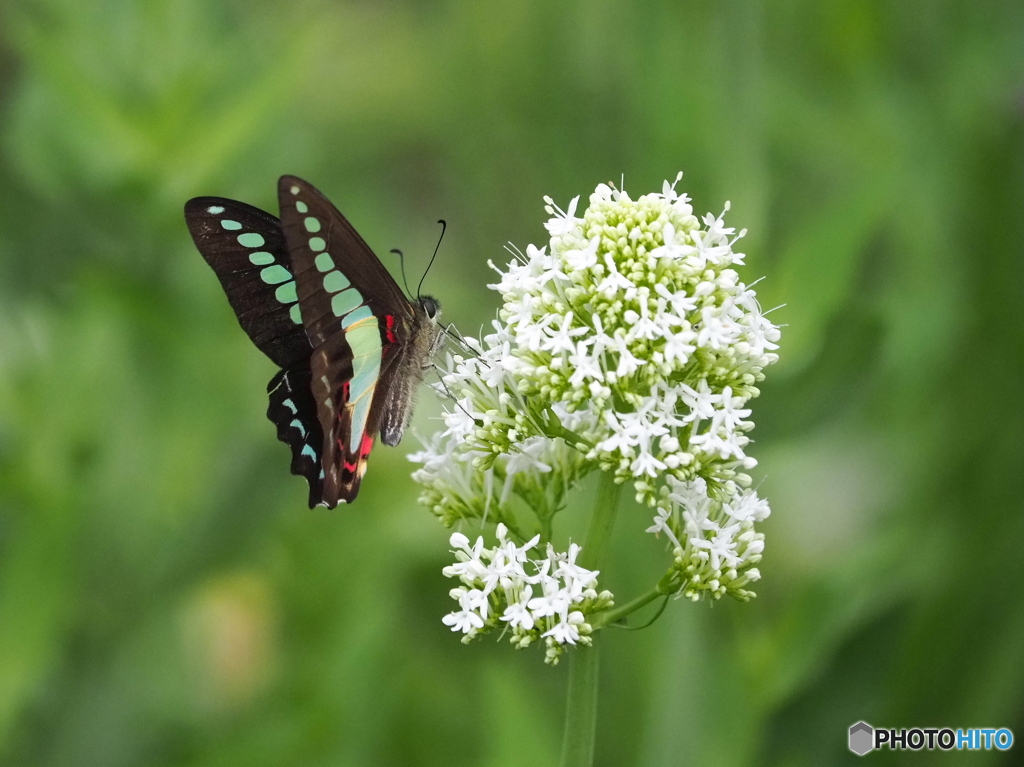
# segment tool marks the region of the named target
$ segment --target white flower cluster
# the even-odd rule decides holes
[[[424,465],[413,475],[425,488],[422,498],[448,525],[460,519],[506,519],[511,497],[518,497],[542,519],[559,509],[566,488],[593,469],[611,471],[620,482],[632,481],[638,501],[657,510],[652,532],[664,533],[673,548],[678,591],[690,597],[731,595],[745,600],[752,594],[743,587],[755,579],[764,539],[753,527],[770,512],[750,487],[755,460],[747,454],[752,423],[747,402],[758,395],[764,368],[775,362],[779,330],[762,314],[753,289],[741,282],[735,268],[745,257],[732,249],[740,236],[717,215],[695,216],[688,196],[677,192],[673,183],[635,200],[608,185],[599,184],[582,214],[577,216],[578,197],[563,212],[547,197],[549,241],[543,248],[530,247],[498,274],[503,306],[489,336],[465,341],[468,353],[449,355],[441,388],[457,401],[444,418],[448,429],[412,459]]]
[[[755,594],[743,587],[761,578],[759,570],[754,566],[760,561],[764,545],[764,536],[754,530],[754,523],[765,520],[771,513],[767,501],[758,497],[753,490],[742,488],[732,480],[724,482],[717,491],[709,491],[708,483],[702,476],[690,481],[681,481],[669,475],[653,525],[646,530],[656,534],[664,533],[673,546],[675,568],[680,578],[680,592],[695,601],[705,594],[718,598],[727,593],[744,601]]]
[[[527,554],[538,545],[540,535],[520,546],[509,540],[506,525],[498,524],[496,532],[499,545],[487,549],[481,536],[472,545],[465,535],[455,532],[449,540],[456,556],[456,563],[443,569],[446,577],[459,578],[463,585],[450,591],[450,596],[458,601],[460,609],[445,616],[442,621],[455,632],[462,632],[464,643],[498,626],[511,633],[511,644],[522,649],[542,637],[547,642],[546,661],[555,664],[566,645],[590,644],[591,625],[586,621],[589,614],[612,606],[612,595],[606,591],[599,594],[596,590],[598,572],[585,569],[575,563],[581,547],[573,543],[567,553],[557,553],[549,543],[545,558],[533,559]]]

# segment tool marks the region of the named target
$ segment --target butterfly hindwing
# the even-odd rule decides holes
[[[310,355],[310,344],[302,327],[296,287],[280,223],[276,217],[244,203],[217,197],[198,197],[185,204],[186,222],[198,250],[217,275],[242,327],[259,349],[283,369]]]
[[[323,432],[318,419],[316,405],[311,388],[311,373],[308,359],[304,359],[287,369],[280,370],[268,384],[269,404],[267,416],[276,426],[279,439],[289,445],[292,453],[291,473],[305,477],[309,485],[309,505],[311,509],[322,502],[324,474],[322,464]]]
[[[322,460],[324,470],[323,499],[328,506],[355,498],[380,424],[385,393],[379,385],[383,372],[390,370],[408,342],[415,318],[414,309],[368,246],[336,208],[310,184],[287,175],[280,180],[279,193],[282,226],[295,277],[303,325],[313,351],[310,358],[311,387],[324,437]]]

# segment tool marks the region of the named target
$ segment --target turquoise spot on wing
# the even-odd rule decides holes
[[[236,231],[242,229],[242,223],[229,219],[222,219],[220,222],[222,227],[226,230],[232,231]]]
[[[350,382],[350,401],[354,402],[352,429],[349,445],[350,452],[355,453],[360,446],[361,438],[366,426],[373,398],[372,393],[378,381],[381,363],[381,344],[379,331],[375,324],[363,324],[346,331],[346,340],[353,352],[353,376]]]
[[[294,419],[290,424],[290,426],[299,430],[302,437],[306,437],[306,429],[300,420]]]
[[[352,327],[346,331],[346,339],[353,353],[353,376],[350,382],[350,401],[354,402],[352,430],[349,446],[350,452],[356,452],[360,444],[361,435],[365,430],[370,408],[373,398],[371,394],[378,382],[381,362],[381,342],[377,324],[365,324]]]
[[[367,306],[362,306],[351,312],[343,319],[342,324],[343,328],[347,329],[359,322],[364,320],[373,318],[372,310]]]
[[[362,299],[359,293],[353,289],[348,289],[334,295],[332,299],[332,310],[336,317],[341,317],[347,314],[362,304]]]
[[[323,286],[325,290],[331,293],[336,293],[349,287],[351,283],[340,271],[334,270],[325,275],[323,282]]]
[[[307,231],[311,233],[315,233],[320,231],[321,227],[321,222],[316,218],[311,216],[304,219],[304,224]]]
[[[381,342],[379,329],[376,323],[369,323],[354,326],[346,330],[345,338],[352,350],[354,360],[354,371],[358,366],[360,357],[376,358],[379,362],[381,354]],[[352,392],[351,399],[355,399],[356,394]],[[357,369],[354,374],[358,375]],[[355,388],[353,384],[353,392]]]
[[[290,316],[293,322],[297,325],[302,325],[301,310],[299,305],[300,304],[296,303],[291,306],[290,311]]]
[[[274,263],[276,258],[271,253],[263,251],[257,251],[249,254],[249,261],[255,265],[262,266]]]
[[[208,213],[215,215],[219,215],[224,213],[225,209],[223,206],[210,206],[207,210]]]
[[[308,212],[308,207],[305,203],[301,201],[296,201],[296,207],[297,211],[304,214]]]
[[[375,357],[364,358],[361,364],[354,365],[354,374],[350,384],[350,396],[353,400],[357,400],[367,394],[376,384],[380,367],[380,354]]]
[[[261,270],[260,275],[261,279],[267,284],[274,285],[292,280],[292,275],[286,268],[278,264],[267,267]]]
[[[370,395],[374,389],[379,378],[381,362],[381,341],[378,327],[374,323],[357,325],[346,331],[346,339],[353,353],[353,376],[350,382],[350,401],[354,402],[352,429],[349,446],[350,452],[355,453],[360,446],[361,435],[365,430],[371,404],[373,399]]]
[[[282,401],[282,404],[290,409],[293,413],[297,413],[297,408],[294,404],[292,400],[289,398]]]
[[[307,444],[302,447],[301,454],[306,455],[315,461],[317,458],[316,454],[313,448]]]
[[[296,284],[294,279],[279,286],[275,292],[275,297],[280,303],[290,304],[297,301]]]
[[[356,402],[353,410],[352,427],[349,444],[349,452],[353,453],[357,453],[361,445],[362,436],[365,430],[372,401],[372,397],[365,397]]]
[[[265,240],[263,236],[255,232],[243,233],[237,237],[237,241],[244,247],[254,248],[261,247],[265,244]]]
[[[309,240],[309,246],[312,251],[317,252],[325,250],[326,246],[326,242],[323,238],[319,237],[311,237]]]
[[[324,252],[319,254],[315,259],[315,264],[318,270],[322,272],[328,272],[334,269],[335,265],[332,258],[329,253]]]

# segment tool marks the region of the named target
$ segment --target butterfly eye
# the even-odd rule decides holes
[[[429,320],[434,320],[440,313],[441,309],[440,302],[436,299],[429,296],[422,296],[420,299],[420,303]]]

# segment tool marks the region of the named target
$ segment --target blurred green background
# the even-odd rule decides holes
[[[1024,6],[1018,0],[863,2],[654,2],[217,0],[5,0],[0,22],[0,762],[27,766],[548,765],[558,761],[566,667],[545,668],[540,651],[517,652],[490,639],[464,648],[439,621],[448,608],[447,533],[418,505],[405,455],[416,443],[376,450],[357,505],[334,513],[306,510],[304,481],[288,474],[288,452],[265,417],[265,384],[275,370],[240,331],[214,276],[191,246],[181,204],[195,194],[235,197],[274,211],[278,174],[308,177],[342,208],[379,254],[400,246],[418,279],[444,216],[450,231],[425,288],[445,302],[446,317],[473,334],[498,306],[486,260],[504,261],[503,243],[543,242],[542,194],[566,201],[624,173],[629,191],[655,191],[679,169],[700,213],[733,203],[729,224],[748,228],[746,278],[785,325],[782,354],[754,407],[761,490],[773,504],[757,601],[676,604],[647,632],[611,632],[604,644],[598,750],[600,766],[852,764],[845,729],[860,718],[880,726],[1011,727],[1024,738],[1024,506],[1021,502],[1024,294]],[[644,529],[648,512],[624,507],[606,584],[624,600],[649,586],[663,554]],[[1022,743],[1006,754],[871,755],[879,763],[1021,763]],[[428,433],[439,405],[423,391],[417,429]]]

